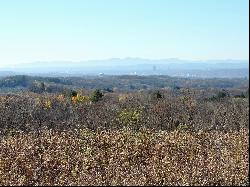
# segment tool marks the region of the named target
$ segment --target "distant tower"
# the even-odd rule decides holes
[[[154,64],[153,69],[153,74],[156,74],[156,66]]]
[[[154,64],[153,69],[154,73],[156,70],[156,66]]]

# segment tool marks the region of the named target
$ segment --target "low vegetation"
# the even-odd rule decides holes
[[[249,134],[248,130],[242,130],[238,132],[231,132],[225,133],[216,131],[195,133],[193,132],[174,131],[170,132],[162,131],[155,131],[147,129],[136,132],[126,129],[107,131],[98,131],[94,132],[84,128],[80,130],[61,132],[50,130],[44,130],[40,132],[39,136],[33,132],[25,134],[18,134],[11,136],[2,138],[0,144],[0,184],[3,185],[117,185],[244,185],[248,184],[248,170],[249,166],[248,145],[249,145],[248,138]]]
[[[233,88],[229,89],[212,87],[206,88],[188,88],[178,87],[149,90],[123,91],[112,89],[83,89],[71,87],[53,92],[48,92],[46,81],[44,84],[36,84],[44,91],[26,90],[0,95],[0,185],[249,185],[249,161],[249,103],[248,88]]]

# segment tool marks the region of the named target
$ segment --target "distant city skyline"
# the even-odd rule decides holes
[[[28,63],[39,61],[82,61],[98,59],[102,59],[134,57],[150,59],[157,59],[176,58],[188,60],[207,60],[214,59],[218,60],[227,59],[240,59],[249,60],[249,0],[243,0],[150,0],[51,0],[21,0],[0,0],[0,68],[12,64]]]

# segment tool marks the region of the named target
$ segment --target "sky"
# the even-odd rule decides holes
[[[57,60],[72,61],[76,61],[96,59],[136,57],[153,59],[176,58],[191,60],[226,59],[249,59],[249,0],[0,0],[0,67],[6,66],[11,64],[28,63],[38,61],[53,61]]]

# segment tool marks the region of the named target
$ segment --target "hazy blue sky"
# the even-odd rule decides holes
[[[122,58],[127,57],[138,57],[154,59],[167,58],[196,59],[249,59],[249,5],[248,0],[0,0],[0,66],[8,64],[29,62],[45,60],[68,60],[77,61],[91,59],[97,59],[118,57]]]

